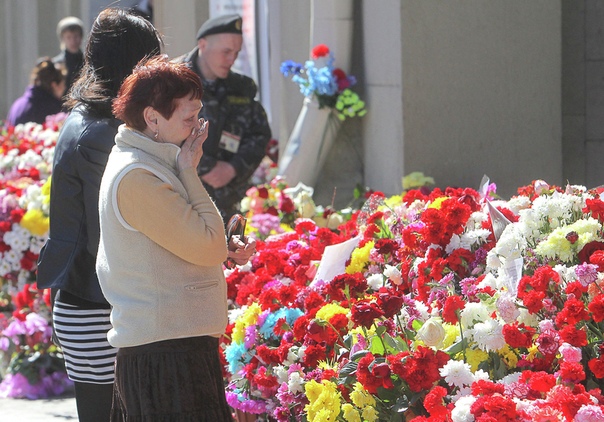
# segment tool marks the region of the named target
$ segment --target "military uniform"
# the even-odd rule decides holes
[[[257,89],[255,82],[249,77],[232,72],[226,78],[209,81],[204,79],[197,64],[198,49],[196,48],[188,54],[177,59],[186,63],[201,77],[204,91],[202,99],[203,107],[199,115],[210,122],[208,136],[203,146],[204,152],[198,167],[198,173],[200,177],[212,170],[218,160],[230,163],[236,171],[236,176],[229,184],[217,190],[204,183],[208,192],[215,202],[226,222],[238,209],[239,203],[250,186],[249,179],[259,165],[266,153],[266,147],[271,137],[271,132],[266,113],[261,104],[255,100]]]

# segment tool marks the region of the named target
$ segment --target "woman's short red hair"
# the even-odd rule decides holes
[[[142,59],[130,75],[125,79],[121,86],[117,97],[113,102],[113,113],[115,117],[123,121],[130,127],[143,132],[147,127],[143,113],[146,107],[151,106],[156,110],[166,119],[170,119],[176,107],[175,100],[183,98],[189,94],[191,99],[201,99],[203,90],[200,78],[195,72],[188,68],[186,64],[172,62],[164,55]]]

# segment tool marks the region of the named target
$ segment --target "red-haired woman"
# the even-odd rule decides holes
[[[112,421],[231,421],[231,415],[225,398],[219,352],[218,338],[225,330],[227,323],[226,285],[222,265],[228,256],[223,220],[195,172],[203,152],[202,146],[207,137],[207,123],[197,118],[202,105],[202,87],[199,77],[184,65],[170,62],[163,56],[139,64],[124,82],[113,105],[114,115],[126,123],[120,127],[102,179],[99,200],[101,234],[96,269],[103,292],[112,307],[112,328],[108,334],[109,343],[118,348],[112,417]],[[246,263],[254,248],[253,243],[236,260]]]

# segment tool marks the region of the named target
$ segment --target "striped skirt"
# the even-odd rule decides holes
[[[84,309],[74,305],[64,303],[57,300],[54,304],[53,311],[53,322],[56,335],[64,355],[67,373],[71,381],[100,384],[112,384],[114,380],[114,368],[117,349],[112,347],[107,340],[107,333],[111,327],[110,320],[110,309]]]

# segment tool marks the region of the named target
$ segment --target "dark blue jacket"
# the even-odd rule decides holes
[[[95,265],[99,239],[98,199],[100,182],[119,126],[122,122],[116,119],[98,116],[84,110],[83,106],[78,106],[70,113],[60,132],[55,151],[51,184],[50,207],[50,227],[49,238],[40,254],[37,279],[38,287],[60,289],[91,302],[107,304],[99,285],[95,269]]]

